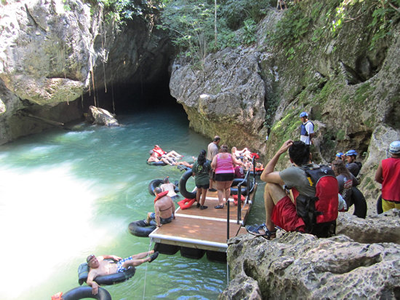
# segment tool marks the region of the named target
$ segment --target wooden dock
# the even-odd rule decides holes
[[[196,207],[196,201],[190,208],[182,210],[179,205],[175,212],[176,219],[170,223],[166,224],[152,232],[149,236],[156,244],[175,247],[175,253],[180,249],[183,256],[183,249],[190,249],[215,252],[226,253],[228,236],[227,232],[228,206],[226,206],[222,209],[215,209],[214,206],[218,205],[217,192],[208,192],[205,203],[209,207],[203,211]],[[257,183],[254,183],[253,191],[246,197],[246,201],[241,205],[241,216],[238,223],[238,206],[235,206],[233,197],[230,198],[229,213],[229,238],[246,233],[246,229],[243,227],[249,214],[255,195],[257,188]]]

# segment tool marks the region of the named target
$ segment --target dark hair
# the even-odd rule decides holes
[[[299,166],[303,165],[308,164],[308,163],[310,159],[310,149],[308,145],[301,141],[295,141],[289,148],[289,156],[292,161],[297,165]]]
[[[335,176],[337,176],[341,174],[345,175],[347,178],[351,178],[350,172],[349,171],[346,167],[343,161],[341,160],[334,160],[332,163],[332,168],[335,174]]]
[[[219,141],[220,139],[220,137],[219,136],[215,136],[213,140],[215,142]]]
[[[220,152],[229,152],[229,149],[227,145],[222,145],[220,148]]]
[[[163,181],[164,183],[168,183],[169,181],[169,176],[167,176]]]
[[[206,156],[205,158],[206,152],[205,150],[201,150],[201,151],[199,155],[197,160],[199,165],[202,166],[203,166],[203,165],[206,161]]]
[[[162,191],[163,190],[159,187],[157,187],[154,189],[154,193],[157,194],[161,193]]]

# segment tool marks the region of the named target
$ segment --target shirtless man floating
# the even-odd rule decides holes
[[[156,221],[157,227],[161,227],[163,223],[164,224],[170,223],[175,217],[175,205],[171,198],[167,195],[168,191],[163,192],[160,187],[156,187],[154,190],[156,197],[154,201],[154,208],[155,212],[153,213],[150,212],[148,213],[146,222],[149,224],[152,219]]]
[[[149,251],[133,255],[123,259],[120,257],[113,255],[105,255],[96,257],[94,254],[87,256],[87,262],[90,269],[88,275],[87,284],[92,287],[92,294],[97,296],[99,286],[95,280],[96,276],[101,276],[113,274],[123,272],[129,268],[138,266],[145,262],[151,262],[158,257],[159,252],[154,252],[154,250]],[[112,258],[112,261],[108,260]]]

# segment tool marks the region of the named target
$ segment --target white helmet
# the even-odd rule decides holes
[[[400,154],[400,141],[395,141],[391,143],[389,147],[389,152],[392,154]]]

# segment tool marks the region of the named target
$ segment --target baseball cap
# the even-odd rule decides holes
[[[301,119],[303,117],[308,117],[308,114],[306,112],[303,112],[301,113],[300,114]]]

